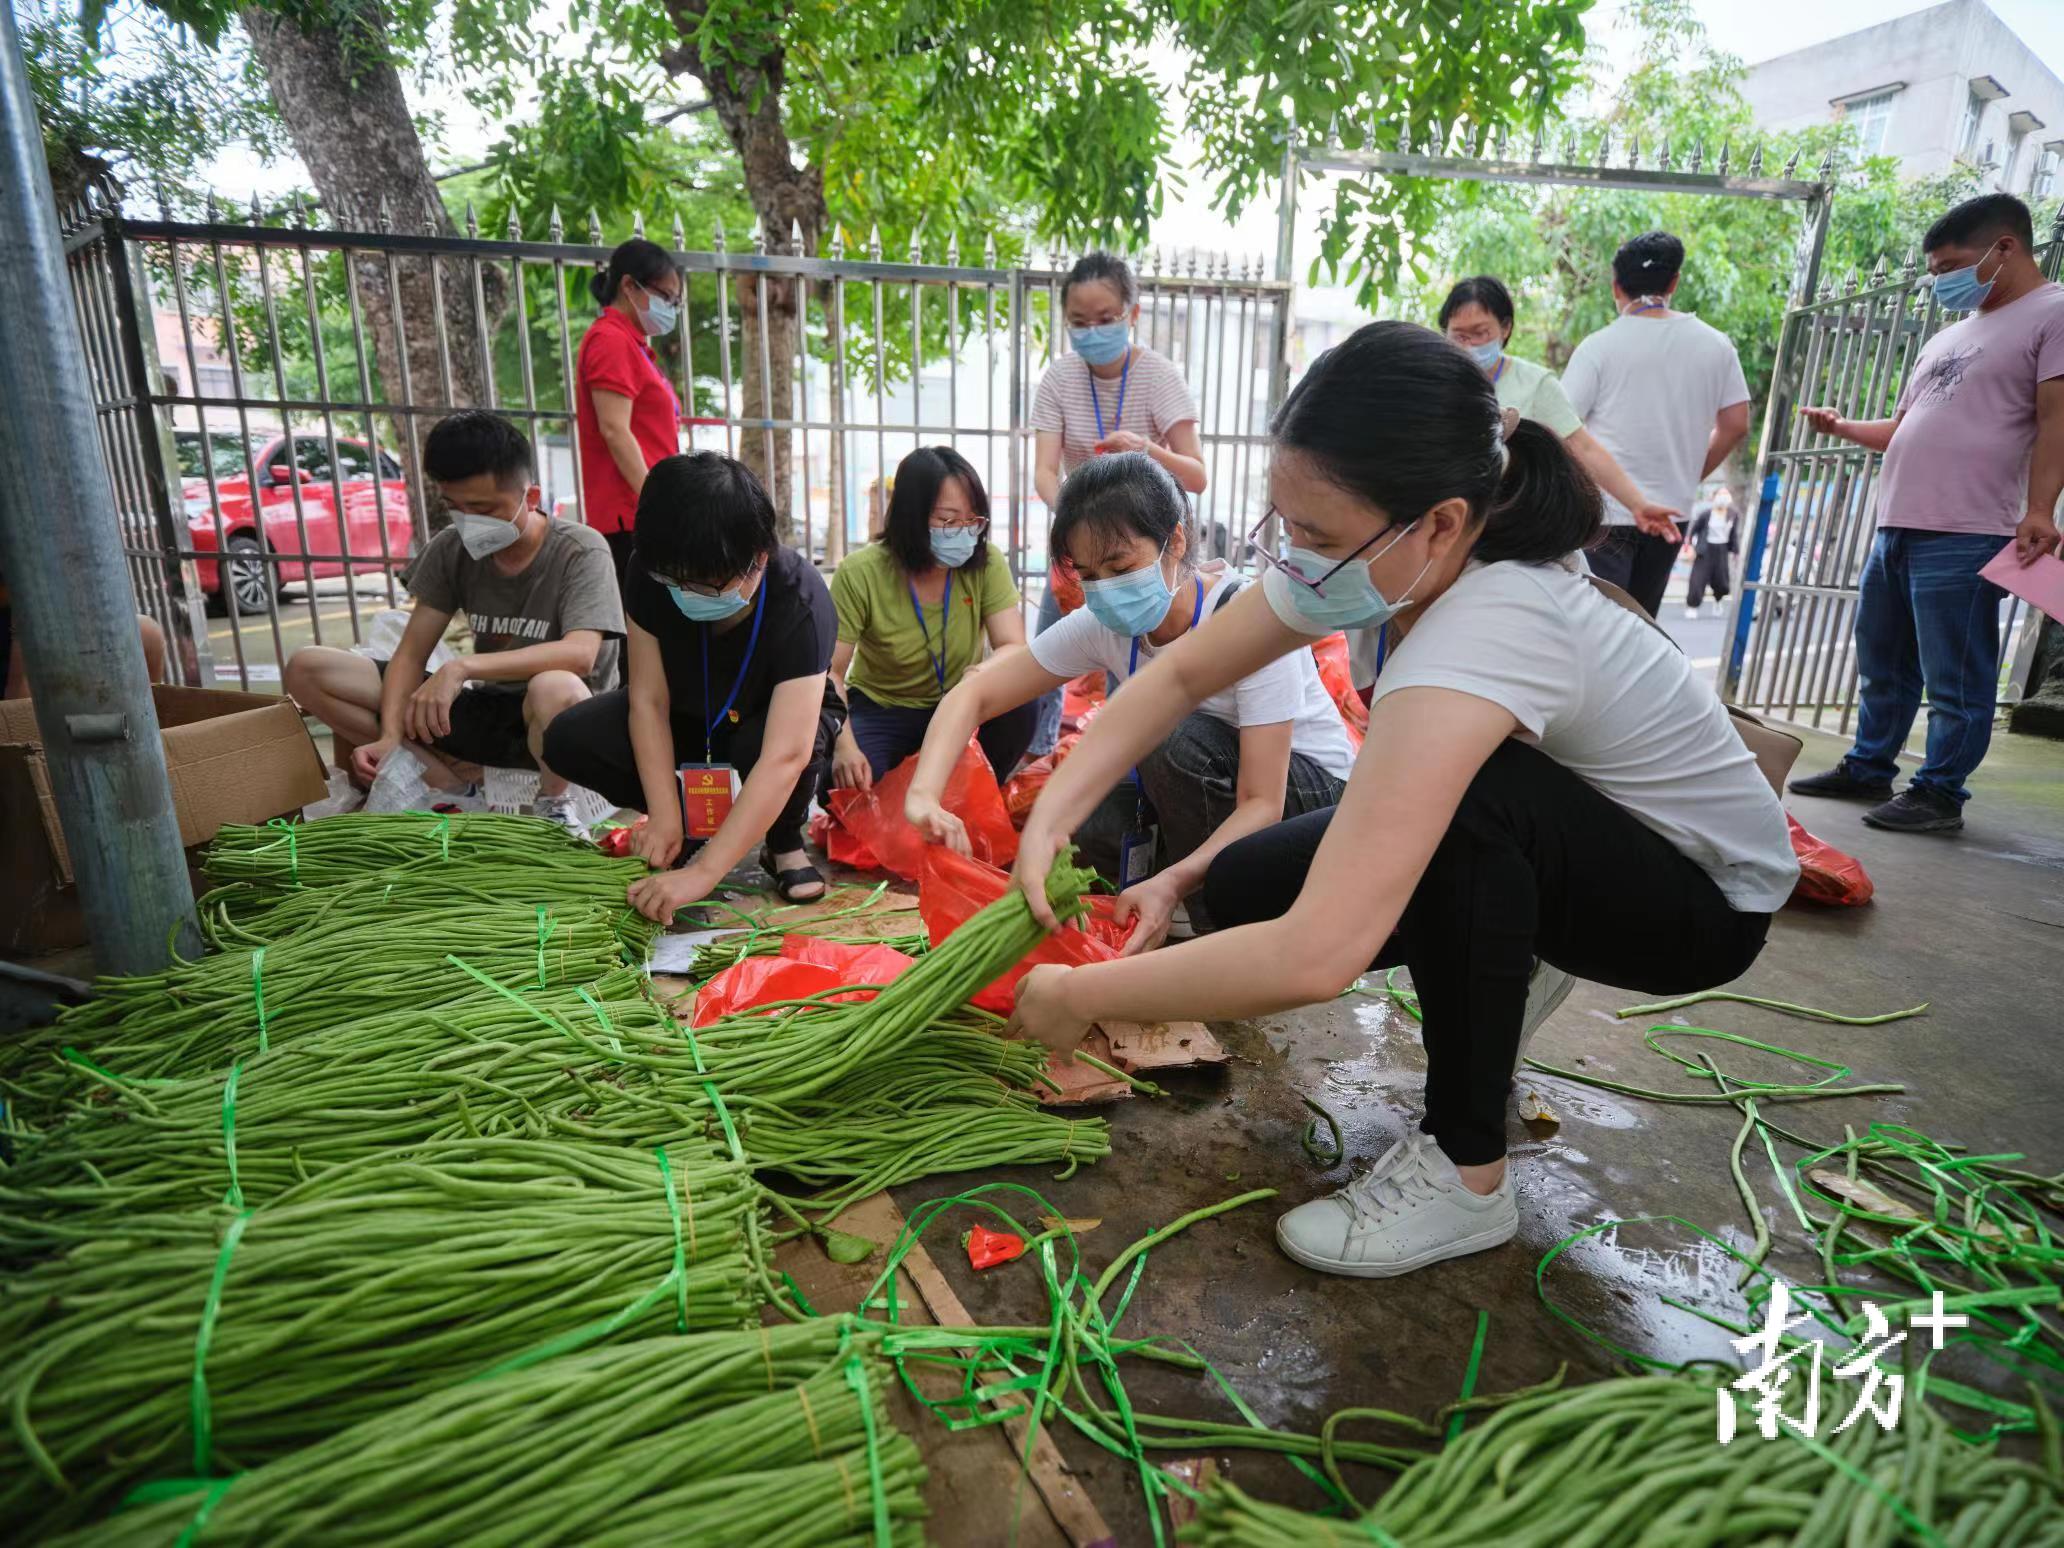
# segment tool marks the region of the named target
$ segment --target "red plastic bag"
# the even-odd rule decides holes
[[[1049,569],[1048,583],[1064,615],[1072,612],[1084,605],[1084,595],[1081,582],[1071,567],[1065,567],[1057,563],[1051,563]]]
[[[915,772],[917,755],[910,757],[866,792],[844,788],[831,793],[829,807],[834,825],[826,847],[830,860],[864,869],[885,870],[907,880],[917,878],[927,844],[903,816],[904,800]],[[975,856],[1002,867],[1015,860],[1018,840],[994,774],[977,743],[971,740],[948,779],[941,804],[964,822]],[[839,831],[858,844],[837,844]]]
[[[1008,873],[935,845],[925,850],[919,893],[919,907],[931,945],[936,947],[957,927],[1003,894],[1010,884]],[[1116,958],[1132,931],[1118,926],[1112,918],[1116,899],[1098,894],[1089,899],[1090,914],[1040,943],[1006,973],[971,999],[975,1006],[1006,1016],[1014,1006],[1014,985],[1031,967],[1045,963],[1079,965]]]
[[[1791,900],[1838,906],[1858,906],[1868,903],[1874,895],[1874,885],[1860,861],[1811,834],[1787,812],[1791,841],[1802,871]]]
[[[1084,728],[1106,698],[1106,677],[1101,669],[1072,680],[1064,686],[1062,723],[1064,730],[1079,731]]]
[[[915,960],[886,946],[819,940],[812,936],[786,936],[778,955],[748,957],[712,977],[698,995],[691,1025],[700,1027],[723,1017],[786,1001],[805,999],[856,984],[886,985]],[[869,990],[831,996],[836,1001],[862,1001],[874,997]]]
[[[1313,643],[1311,647],[1322,682],[1339,711],[1347,730],[1352,748],[1358,752],[1362,744],[1368,724],[1368,706],[1354,687],[1351,663],[1344,634],[1336,633]]]
[[[1026,1251],[1026,1241],[1015,1233],[993,1230],[978,1223],[967,1233],[965,1244],[971,1267],[978,1271],[1017,1259]]]

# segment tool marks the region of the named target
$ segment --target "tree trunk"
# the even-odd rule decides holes
[[[265,11],[249,9],[240,14],[275,105],[335,227],[459,235],[440,198],[395,67],[374,42],[386,29],[380,0],[344,0],[327,23],[307,26]],[[364,255],[355,261],[358,294],[373,344],[382,401],[434,411],[396,416],[402,439],[392,448],[406,470],[420,537],[447,524],[447,512],[429,509],[420,473],[420,440],[445,409],[492,404],[491,369],[484,356],[505,300],[504,278],[492,265],[480,268],[481,303],[476,303],[474,261]]]
[[[741,162],[747,195],[757,213],[768,253],[795,252],[793,233],[799,232],[802,254],[814,254],[828,217],[820,170],[796,165],[782,115],[785,57],[776,32],[769,28],[755,53],[748,39],[727,37],[727,60],[707,61],[694,39],[707,14],[708,0],[664,0],[684,45],[661,60],[671,75],[689,74],[703,87]],[[737,289],[743,316],[743,413],[746,418],[793,418],[793,384],[806,286],[784,276],[741,274]],[[748,429],[741,434],[741,457],[766,484],[776,507],[784,540],[793,534],[792,432]],[[760,311],[764,297],[766,327],[761,328]]]

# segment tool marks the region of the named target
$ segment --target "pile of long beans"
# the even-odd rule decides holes
[[[463,1141],[334,1168],[245,1216],[229,1208],[70,1223],[63,1251],[0,1282],[0,1399],[11,1419],[0,1433],[0,1511],[14,1528],[79,1520],[141,1479],[256,1466],[418,1397],[600,1324],[628,1336],[746,1326],[758,1302],[751,1252],[761,1200],[744,1168],[685,1147],[662,1159],[656,1152],[531,1140]]]
[[[1435,1455],[1408,1467],[1373,1509],[1356,1519],[1330,1520],[1256,1501],[1228,1482],[1211,1486],[1185,1539],[1206,1548],[1301,1548],[1320,1542],[1395,1544],[1416,1548],[1471,1548],[1484,1543],[1555,1543],[1561,1548],[1706,1548],[1722,1544],[1846,1544],[1850,1548],[1926,1545],[1962,1548],[2064,1544],[2064,1467],[2052,1429],[2039,1462],[2016,1460],[1958,1438],[1924,1405],[1907,1403],[1890,1433],[1866,1416],[1842,1433],[1809,1442],[1783,1426],[1766,1440],[1747,1417],[1727,1446],[1717,1441],[1716,1410],[1726,1393],[1692,1377],[1644,1376],[1610,1380],[1514,1401]]]
[[[175,1540],[258,1548],[289,1541],[388,1548],[439,1548],[451,1542],[625,1548],[689,1541],[701,1548],[808,1548],[831,1544],[922,1544],[924,1467],[916,1449],[888,1420],[871,1351],[879,1335],[842,1319],[821,1319],[789,1327],[642,1341],[596,1348],[450,1387],[236,1477],[128,1509],[86,1531],[54,1540],[68,1548],[162,1548]]]
[[[265,826],[223,825],[202,861],[205,874],[215,882],[254,880],[301,886],[319,886],[356,882],[370,873],[431,858],[443,863],[483,862],[517,868],[563,861],[569,856],[600,860],[599,852],[558,825],[542,819],[498,814],[354,813],[303,824],[277,822]]]

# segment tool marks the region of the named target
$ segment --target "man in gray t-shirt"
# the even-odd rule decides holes
[[[485,767],[536,767],[540,777],[535,813],[579,830],[567,804],[567,783],[540,758],[545,729],[560,712],[614,683],[625,626],[609,547],[596,531],[545,515],[527,440],[513,422],[487,411],[468,410],[441,420],[424,442],[424,472],[454,512],[453,526],[438,534],[403,576],[416,601],[392,661],[376,662],[353,652],[311,645],[294,653],[285,670],[285,687],[296,702],[354,744],[350,771],[369,785],[394,747],[406,745],[425,765],[432,784],[465,795]],[[426,664],[456,612],[466,613],[474,636],[473,650],[428,673]]]

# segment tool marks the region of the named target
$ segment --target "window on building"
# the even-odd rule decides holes
[[[2014,130],[2009,134],[2000,172],[1998,186],[2003,191],[2013,191],[2015,176],[2019,170],[2021,154],[2026,136],[2024,131]]]
[[[2048,198],[2054,190],[2060,155],[2059,147],[2051,146],[2043,149],[2038,158],[2030,186],[2030,194],[2033,199]]]
[[[197,395],[205,397],[236,397],[236,387],[234,374],[228,366],[204,365],[198,367],[195,374],[196,378]]]
[[[1844,103],[1844,118],[1856,128],[1860,153],[1865,156],[1875,156],[1883,153],[1893,106],[1897,91],[1889,90]]]
[[[1986,100],[1973,91],[1968,95],[1964,117],[1957,137],[1957,156],[1967,161],[1975,160],[1978,147],[1978,136],[1984,114]]]

